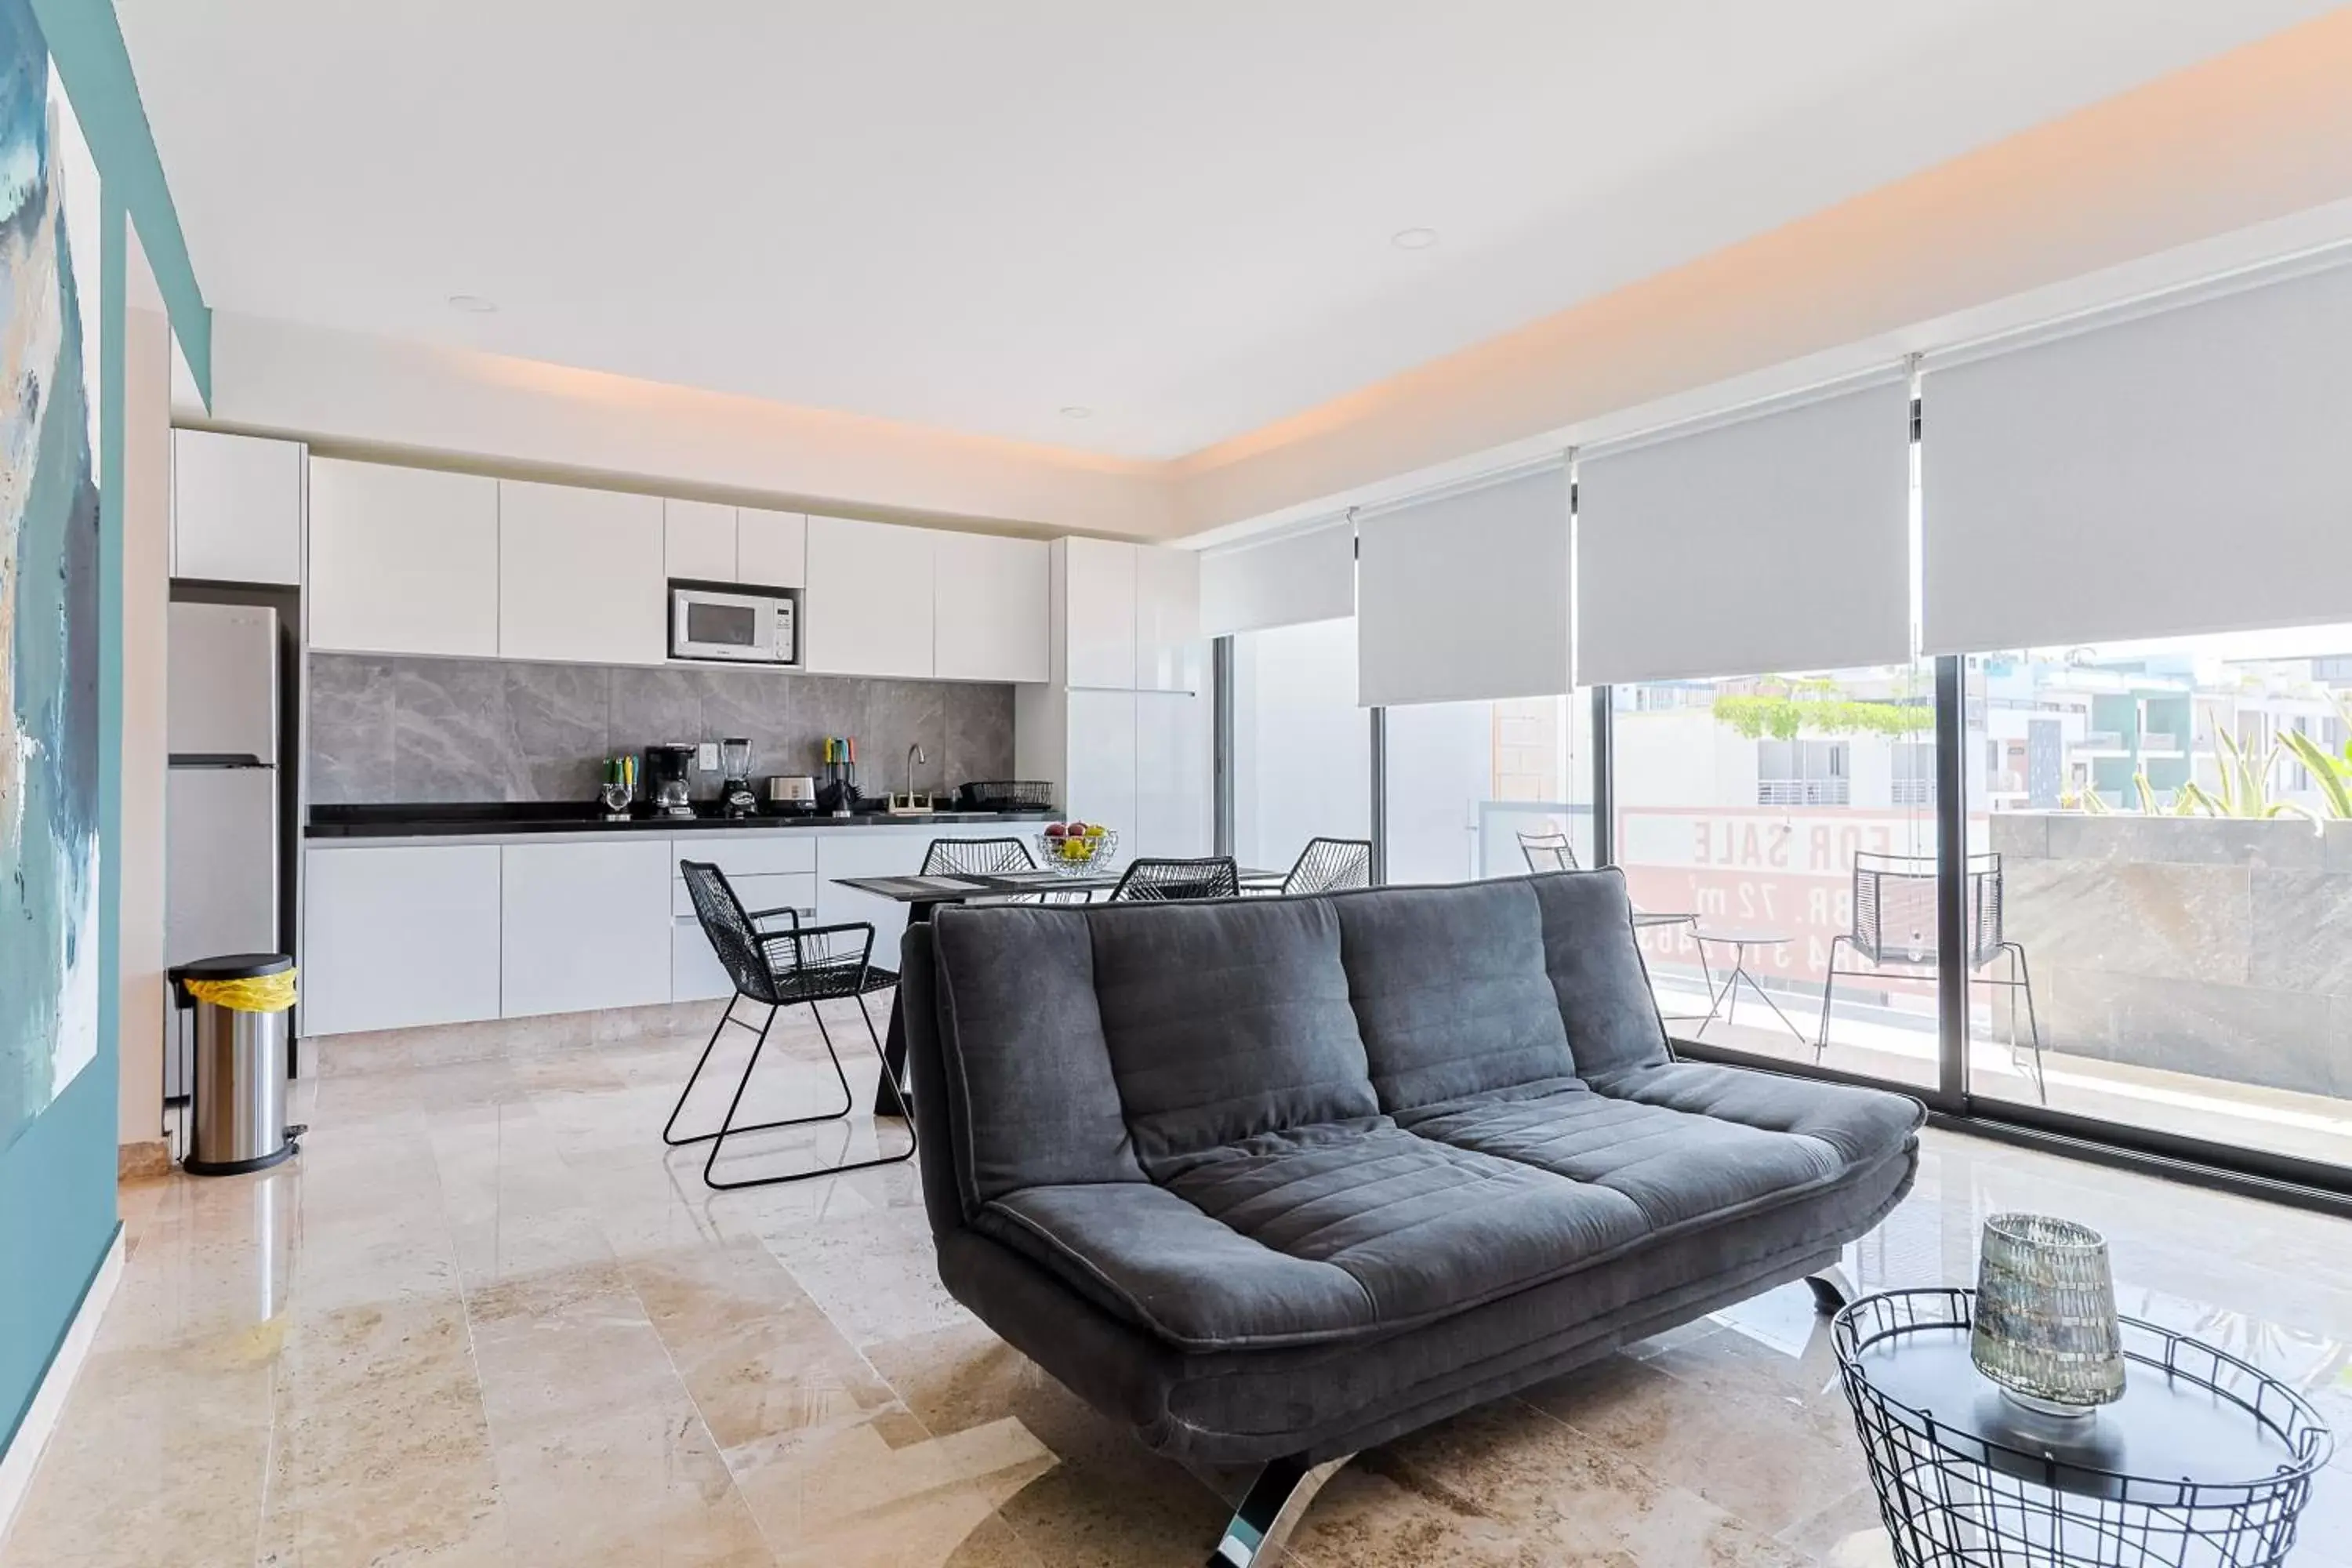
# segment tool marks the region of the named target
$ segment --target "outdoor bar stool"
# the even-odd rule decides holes
[[[874,926],[862,921],[804,928],[791,907],[747,913],[718,865],[682,859],[680,868],[702,930],[736,988],[664,1126],[663,1140],[671,1148],[709,1142],[702,1177],[710,1189],[728,1190],[786,1183],[904,1162],[916,1152],[915,1126],[886,1067],[882,1078],[887,1100],[908,1122],[908,1147],[894,1154],[741,1180],[718,1180],[714,1168],[729,1138],[847,1118],[855,1100],[818,1004],[835,1000],[856,1001],[879,1063],[884,1051],[864,997],[897,984],[896,973],[871,964]],[[735,1120],[779,1010],[800,1004],[808,1005],[835,1069],[843,1101],[836,1110],[745,1125]],[[722,1032],[730,1023],[755,1033],[757,1038],[718,1131],[688,1137],[677,1134],[677,1121]],[[745,1001],[768,1011],[757,1026],[734,1013]],[[782,930],[762,929],[776,921],[784,922]]]

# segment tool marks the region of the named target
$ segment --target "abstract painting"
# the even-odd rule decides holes
[[[95,470],[91,381],[83,372],[90,286],[75,267],[96,268],[94,245],[77,257],[68,196],[89,206],[97,193],[65,189],[88,165],[63,154],[80,142],[26,0],[0,0],[0,1150],[5,1150],[97,1055],[99,1008],[99,492]]]

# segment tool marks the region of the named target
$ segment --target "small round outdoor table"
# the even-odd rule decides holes
[[[1749,949],[1785,946],[1794,939],[1788,933],[1748,929],[1704,929],[1693,919],[1691,933],[1699,949],[1703,972],[1706,976],[1710,995],[1709,1009],[1693,1033],[1695,1038],[1720,1016],[1725,1024],[1736,1023],[1737,987],[1743,980],[1801,1043],[1808,1043],[1805,1035],[1789,1018],[1746,965]],[[1715,985],[1712,969],[1706,963],[1706,951],[1708,944],[1728,945],[1733,949],[1733,966],[1719,989]]]
[[[2127,1373],[2125,1395],[2090,1416],[2042,1416],[2014,1403],[1973,1367],[1969,1348],[1974,1291],[1935,1288],[1867,1296],[1839,1312],[1832,1330],[1838,1364],[1897,1563],[1909,1568],[2267,1568],[2285,1559],[2315,1477],[2333,1454],[2333,1436],[2311,1405],[2291,1388],[2243,1361],[2190,1338],[2129,1318],[2121,1319]]]

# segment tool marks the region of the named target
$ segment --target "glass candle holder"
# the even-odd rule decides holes
[[[1973,1364],[2017,1403],[2042,1415],[2085,1416],[2123,1396],[2126,1374],[2109,1255],[2103,1236],[2086,1226],[2063,1219],[2026,1213],[1992,1215],[1984,1223],[1971,1342]]]

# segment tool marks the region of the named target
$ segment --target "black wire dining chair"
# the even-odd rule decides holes
[[[1835,979],[1898,976],[1916,980],[1933,978],[1938,964],[1937,864],[1935,858],[1857,851],[1853,858],[1851,931],[1832,938],[1816,1048],[1817,1060],[1825,1051]],[[2022,993],[2032,1055],[2032,1075],[2042,1104],[2048,1104],[2042,1040],[2023,945],[2004,937],[2002,860],[1997,852],[1969,855],[1966,868],[1969,926],[1967,961],[1970,983],[2008,988],[2010,998],[2009,1043],[2013,1061],[2017,1051],[2016,1003]],[[1867,963],[1868,967],[1839,967],[1841,947]],[[1998,960],[2006,960],[2002,973],[1990,976],[1982,972]]]
[[[1317,837],[1310,839],[1280,886],[1279,892],[1282,896],[1306,895],[1370,887],[1371,880],[1372,847],[1370,841]]]
[[[1239,897],[1240,891],[1236,863],[1231,856],[1192,858],[1139,858],[1131,862],[1109,895],[1108,902],[1181,901]]]
[[[930,841],[919,875],[989,875],[1037,869],[1035,859],[1024,841],[1013,837],[988,838],[942,838]]]
[[[670,1148],[709,1142],[702,1179],[716,1191],[787,1183],[904,1162],[916,1152],[914,1124],[885,1064],[881,1080],[897,1115],[907,1118],[908,1146],[898,1153],[751,1179],[718,1180],[714,1168],[729,1139],[751,1133],[846,1118],[855,1103],[846,1076],[817,1003],[854,999],[863,1017],[878,1062],[884,1062],[883,1046],[863,998],[897,984],[897,973],[871,963],[874,927],[863,921],[803,928],[796,910],[788,907],[747,912],[718,865],[682,859],[679,867],[701,928],[736,989],[663,1127],[663,1140]],[[740,1126],[735,1121],[779,1010],[806,1003],[833,1064],[843,1099],[840,1110]],[[688,1136],[677,1133],[677,1120],[724,1030],[730,1023],[755,1033],[756,1040],[717,1131]],[[740,1002],[767,1006],[767,1015],[757,1026],[734,1014]],[[763,929],[781,920],[783,930]]]

